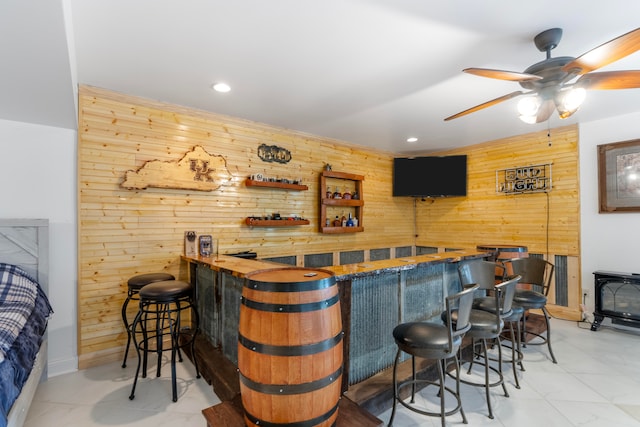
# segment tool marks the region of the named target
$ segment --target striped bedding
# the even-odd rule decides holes
[[[46,295],[36,281],[20,268],[12,265],[0,263],[0,427],[5,427],[8,413],[28,377],[43,337],[52,310]]]

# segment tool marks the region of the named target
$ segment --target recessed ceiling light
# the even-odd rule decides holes
[[[225,83],[221,82],[220,82],[212,85],[212,87],[215,91],[223,93],[229,92],[231,89],[229,85]]]
[[[406,141],[410,143],[417,142],[418,140],[418,138],[414,137],[408,137]]]

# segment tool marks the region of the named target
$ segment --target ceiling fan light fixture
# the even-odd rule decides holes
[[[554,101],[559,114],[560,118],[564,119],[569,117],[577,111],[583,102],[586,96],[586,89],[579,87],[575,88],[572,88],[560,91],[555,95]]]
[[[536,95],[534,96],[528,96],[521,99],[518,103],[517,108],[520,115],[521,120],[529,123],[525,118],[533,117],[534,121],[542,102],[541,98]]]
[[[534,115],[520,115],[519,117],[522,122],[529,124],[533,124],[537,123],[537,117],[534,113]]]

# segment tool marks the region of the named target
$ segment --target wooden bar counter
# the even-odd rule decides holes
[[[438,318],[444,307],[445,296],[458,290],[459,282],[457,271],[458,263],[463,260],[488,257],[488,252],[460,250],[455,251],[357,263],[345,265],[321,267],[334,273],[339,287],[344,337],[344,363],[342,391],[346,392],[354,385],[361,383],[392,366],[396,348],[391,332],[397,324],[407,321],[426,321]],[[291,266],[278,263],[221,255],[217,257],[182,257],[188,266],[189,279],[196,288],[202,334],[196,353],[201,366],[205,365],[203,375],[212,383],[217,394],[223,401],[237,398],[234,385],[237,381],[237,354],[238,324],[242,289],[248,274],[261,270]],[[221,382],[207,378],[207,372],[226,371],[221,367],[226,362],[229,366],[225,369],[232,378],[223,381],[227,390],[220,390],[215,386]],[[220,358],[207,362],[213,350],[220,353]],[[217,365],[207,370],[207,363]]]

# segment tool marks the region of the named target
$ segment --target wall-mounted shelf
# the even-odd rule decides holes
[[[306,225],[310,224],[310,221],[305,219],[291,219],[271,220],[257,219],[248,217],[245,221],[246,224],[251,227],[286,227],[295,226]]]
[[[324,170],[320,177],[320,222],[319,226],[322,233],[331,234],[351,233],[364,231],[363,222],[363,208],[364,204],[363,195],[363,184],[364,176],[350,173],[329,171]],[[350,187],[349,189],[357,193],[357,199],[331,198],[327,198],[327,190],[332,185],[343,180]],[[358,225],[350,227],[334,226],[332,221],[333,215],[328,215],[328,210],[333,210],[332,214],[336,214],[339,207],[347,208],[347,212],[352,213],[353,218],[357,219]],[[329,216],[330,226],[326,226],[327,217]]]
[[[288,183],[269,181],[258,181],[247,178],[244,184],[248,187],[253,187],[270,188],[288,190],[299,191],[303,191],[308,190],[308,186],[305,185]]]
[[[322,233],[329,234],[354,233],[352,232],[363,232],[365,228],[360,226],[356,227],[332,227],[334,226],[329,227],[323,226],[322,228],[321,226],[322,232]]]
[[[362,206],[364,205],[364,201],[359,199],[358,200],[350,199],[331,199],[323,198],[322,200],[322,204],[329,206]]]

